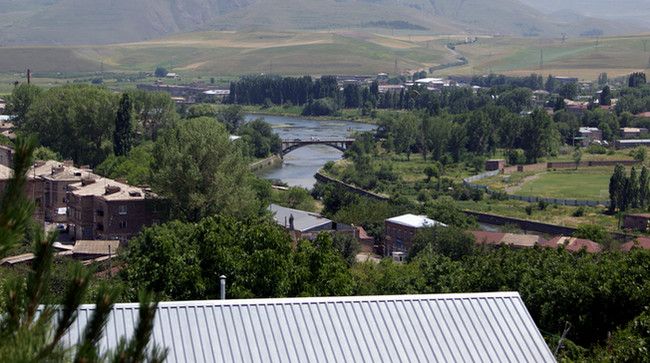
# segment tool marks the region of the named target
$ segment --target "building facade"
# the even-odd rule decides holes
[[[392,255],[395,253],[407,253],[412,246],[414,237],[418,231],[425,228],[440,227],[446,227],[446,225],[422,215],[405,214],[401,216],[390,218],[385,221],[385,238],[384,255]]]

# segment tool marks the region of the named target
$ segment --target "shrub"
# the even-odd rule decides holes
[[[529,205],[525,207],[526,214],[529,216],[531,216],[533,212],[533,207],[530,205]]]
[[[574,211],[572,215],[575,217],[583,217],[585,214],[585,209],[584,207],[580,207]]]
[[[605,146],[594,144],[587,146],[587,153],[592,154],[598,154],[602,155],[607,154],[607,148],[603,147]]]
[[[323,98],[321,99],[313,100],[306,105],[303,110],[302,115],[307,116],[328,116],[337,114],[338,110],[338,106],[335,100],[330,98]]]
[[[538,209],[544,211],[542,210],[546,210],[548,206],[548,202],[547,202],[544,200],[540,200],[538,203]]]

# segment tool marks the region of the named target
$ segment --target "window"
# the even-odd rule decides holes
[[[121,215],[127,215],[127,205],[122,205],[118,206],[118,214]]]
[[[124,229],[127,228],[127,221],[120,221],[119,223],[119,227],[120,229]]]

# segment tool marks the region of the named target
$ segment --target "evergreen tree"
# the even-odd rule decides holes
[[[599,97],[599,104],[602,106],[607,106],[611,105],[611,98],[612,100],[611,90],[609,86],[605,86],[602,90]]]
[[[622,165],[618,164],[615,168],[609,184],[610,204],[610,212],[615,212],[617,208],[621,210],[621,202],[620,198],[625,186],[625,171]]]
[[[630,75],[630,76],[628,80],[628,86],[632,88],[639,87],[642,85],[646,84],[646,74],[642,72],[635,72]]]
[[[640,177],[639,182],[639,204],[641,208],[647,208],[650,204],[649,197],[650,199],[650,175],[647,167],[643,166]]]
[[[631,173],[629,179],[629,189],[627,194],[628,204],[630,207],[635,209],[639,207],[640,193],[639,178],[636,169],[632,166]]]
[[[121,99],[117,113],[113,138],[114,144],[114,153],[118,156],[124,156],[128,154],[132,146],[132,104],[128,94],[124,93]]]

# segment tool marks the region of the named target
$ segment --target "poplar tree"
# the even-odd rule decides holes
[[[650,202],[649,200],[650,196],[650,175],[647,167],[643,166],[640,177],[639,184],[639,201],[640,207],[645,209],[649,206]]]
[[[610,212],[615,212],[617,208],[622,210],[621,205],[621,197],[625,187],[625,180],[626,180],[624,167],[618,163],[615,168],[613,174],[610,179],[609,187],[610,203]]]
[[[640,204],[639,202],[640,198],[639,178],[635,167],[632,167],[628,185],[630,186],[627,192],[627,198],[628,202],[627,205],[634,209],[638,208]]]
[[[114,153],[118,156],[124,156],[128,154],[132,146],[132,104],[129,96],[126,92],[121,98],[116,118],[113,142],[114,140]]]

